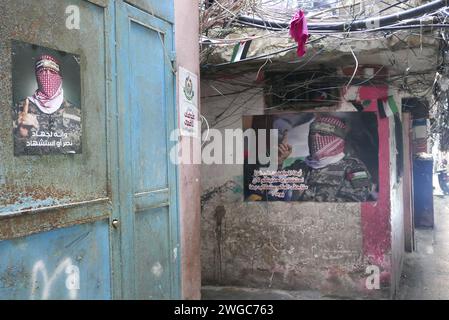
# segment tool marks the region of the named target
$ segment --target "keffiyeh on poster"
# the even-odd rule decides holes
[[[18,41],[13,41],[12,44],[13,120],[14,150],[15,156],[32,155],[69,154],[79,154],[82,150],[81,146],[82,134],[80,58],[76,55]]]
[[[261,139],[257,131],[264,130],[278,133],[278,147],[270,150],[277,150],[277,171],[267,164],[262,165],[258,160],[254,164],[249,155],[255,155],[258,150],[249,150],[255,146],[260,149],[261,145],[269,143],[265,141],[258,141],[245,144],[245,163],[244,168],[245,186],[244,190],[246,201],[303,201],[326,202],[361,202],[376,201],[378,196],[378,142],[377,115],[372,112],[349,112],[317,113],[304,112],[273,115],[249,116],[242,122],[247,126],[244,130],[250,129],[254,130],[256,139]],[[264,146],[267,151],[271,149]]]

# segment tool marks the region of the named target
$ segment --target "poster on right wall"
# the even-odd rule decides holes
[[[244,192],[246,201],[302,201],[325,202],[363,202],[376,201],[378,197],[379,186],[378,169],[378,134],[377,115],[373,112],[345,112],[323,113],[300,112],[257,116],[249,116],[243,119],[246,126],[244,130],[252,129],[256,132],[263,130],[277,130],[278,136],[277,155],[278,166],[276,170],[266,170],[269,165],[262,165],[257,161],[252,164],[246,156],[244,168]],[[245,155],[255,154],[258,150],[248,150],[255,146],[248,143],[245,146]],[[255,145],[259,147],[266,142],[258,140]],[[259,137],[259,133],[254,136]]]

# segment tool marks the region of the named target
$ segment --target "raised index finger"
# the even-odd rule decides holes
[[[25,102],[25,105],[23,109],[23,114],[26,115],[28,114],[29,108],[29,102],[28,97]]]
[[[288,130],[285,130],[284,135],[282,139],[282,143],[281,141],[282,144],[287,144],[288,142],[287,135],[288,137]]]

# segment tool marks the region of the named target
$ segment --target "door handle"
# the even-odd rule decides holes
[[[118,229],[120,224],[119,220],[115,219],[112,221],[112,225],[114,229]]]

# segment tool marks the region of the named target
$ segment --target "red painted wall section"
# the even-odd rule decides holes
[[[391,266],[390,262],[391,242],[391,236],[390,213],[391,209],[390,200],[390,163],[389,122],[388,118],[381,119],[378,112],[377,99],[388,97],[388,87],[361,87],[359,93],[360,100],[372,100],[366,111],[376,111],[378,120],[379,150],[379,197],[377,202],[367,202],[361,204],[361,218],[363,238],[363,253],[369,264],[378,266],[381,270],[381,283],[387,286],[390,281],[390,274]]]

